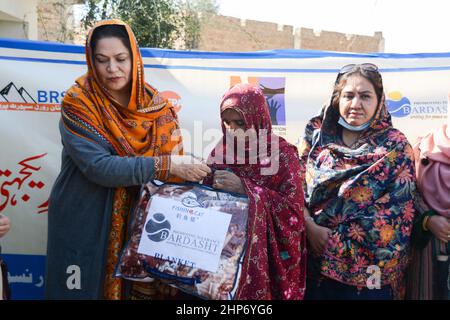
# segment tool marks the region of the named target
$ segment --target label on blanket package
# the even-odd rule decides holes
[[[217,272],[220,257],[231,218],[231,214],[203,208],[195,199],[186,198],[180,201],[154,196],[149,203],[148,212],[138,249],[138,253],[147,255],[192,267],[212,272]]]

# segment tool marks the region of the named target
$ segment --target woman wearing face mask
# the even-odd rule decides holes
[[[393,127],[385,102],[382,79],[377,67],[372,64],[343,66],[337,77],[330,103],[323,108],[320,115],[312,119],[307,125],[301,153],[302,160],[306,163],[305,190],[306,209],[305,213],[309,250],[309,261],[307,291],[307,299],[383,299],[402,298],[404,289],[403,274],[409,259],[408,250],[413,219],[415,215],[413,196],[416,188],[412,148],[403,134]]]
[[[179,155],[182,151],[181,137],[177,136],[178,120],[172,105],[160,96],[157,90],[145,82],[142,58],[134,36],[129,26],[118,20],[101,21],[91,29],[86,42],[87,73],[76,80],[75,84],[67,91],[62,102],[60,128],[63,146],[61,171],[53,187],[49,200],[46,284],[46,297],[52,299],[124,299],[128,291],[125,281],[113,277],[115,267],[127,236],[130,216],[141,185],[153,179],[164,181],[200,181],[211,171],[205,164],[183,163]]]
[[[297,148],[272,132],[271,120],[265,97],[261,89],[248,84],[237,84],[224,94],[220,106],[223,137],[211,153],[208,161],[214,173],[206,178],[204,183],[218,189],[247,195],[249,199],[247,245],[236,296],[240,300],[269,300],[273,299],[294,300],[303,299],[305,291],[306,259],[306,238],[303,214],[304,200],[300,175],[301,171]]]

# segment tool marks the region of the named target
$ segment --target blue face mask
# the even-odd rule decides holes
[[[369,127],[371,123],[371,120],[366,123],[359,126],[353,126],[347,123],[343,117],[341,115],[338,122],[338,124],[339,124],[346,129],[350,131],[357,132],[363,131]]]

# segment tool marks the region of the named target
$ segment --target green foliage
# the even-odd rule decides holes
[[[153,0],[121,0],[117,10],[117,16],[130,25],[134,32],[140,46],[151,47],[173,48],[177,35],[177,31],[181,22],[177,13],[174,0],[157,1]]]
[[[86,29],[90,28],[95,22],[100,20],[112,18],[114,13],[117,9],[118,0],[85,0],[86,11],[81,21],[82,22],[82,26]]]
[[[87,29],[93,25],[96,21],[105,19],[116,18],[120,19],[128,23],[133,30],[140,46],[147,47],[173,48],[178,40],[178,47],[183,47],[187,49],[193,49],[198,48],[201,32],[201,24],[205,22],[212,14],[216,14],[218,10],[217,0],[86,0],[85,3],[86,10],[82,22],[84,28]]]
[[[205,23],[211,16],[217,14],[219,7],[216,0],[190,0],[186,1],[180,1],[180,10],[182,18],[184,33],[184,41],[186,49],[198,49],[201,35],[201,25]]]

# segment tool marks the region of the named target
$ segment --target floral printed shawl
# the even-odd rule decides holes
[[[381,286],[390,284],[399,298],[401,282],[408,259],[408,250],[415,211],[413,195],[416,188],[413,151],[405,136],[399,131],[392,127],[391,117],[386,108],[383,95],[374,118],[369,128],[363,132],[352,150],[342,143],[340,131],[337,121],[339,117],[338,111],[330,105],[323,108],[320,115],[312,119],[307,125],[300,158],[306,163],[306,180],[305,201],[316,223],[332,230],[326,249],[322,256],[315,261],[319,271],[322,275],[346,284],[364,288],[368,281],[372,281],[371,274],[379,269],[381,273]]]
[[[271,159],[259,156],[256,164],[250,164],[247,152],[244,164],[239,164],[237,155],[232,156],[231,163],[225,163],[213,160],[218,153],[222,153],[225,159],[230,153],[224,137],[212,152],[208,161],[213,169],[224,170],[230,170],[240,177],[249,198],[249,211],[247,245],[236,299],[266,300],[273,299],[303,299],[305,290],[306,258],[306,239],[303,212],[304,205],[302,185],[300,178],[300,164],[297,148],[272,133],[270,116],[264,95],[260,89],[247,84],[239,84],[230,89],[223,97],[221,105],[221,113],[226,109],[231,108],[242,115],[247,129],[253,127],[259,133],[263,129],[267,130],[269,136],[268,141],[279,139],[279,170],[274,174],[268,175],[261,174],[261,169],[273,160],[272,156],[278,153],[270,153]],[[204,183],[213,184],[210,176]],[[222,123],[222,128],[225,136],[225,128]],[[246,152],[250,149],[247,145]]]

